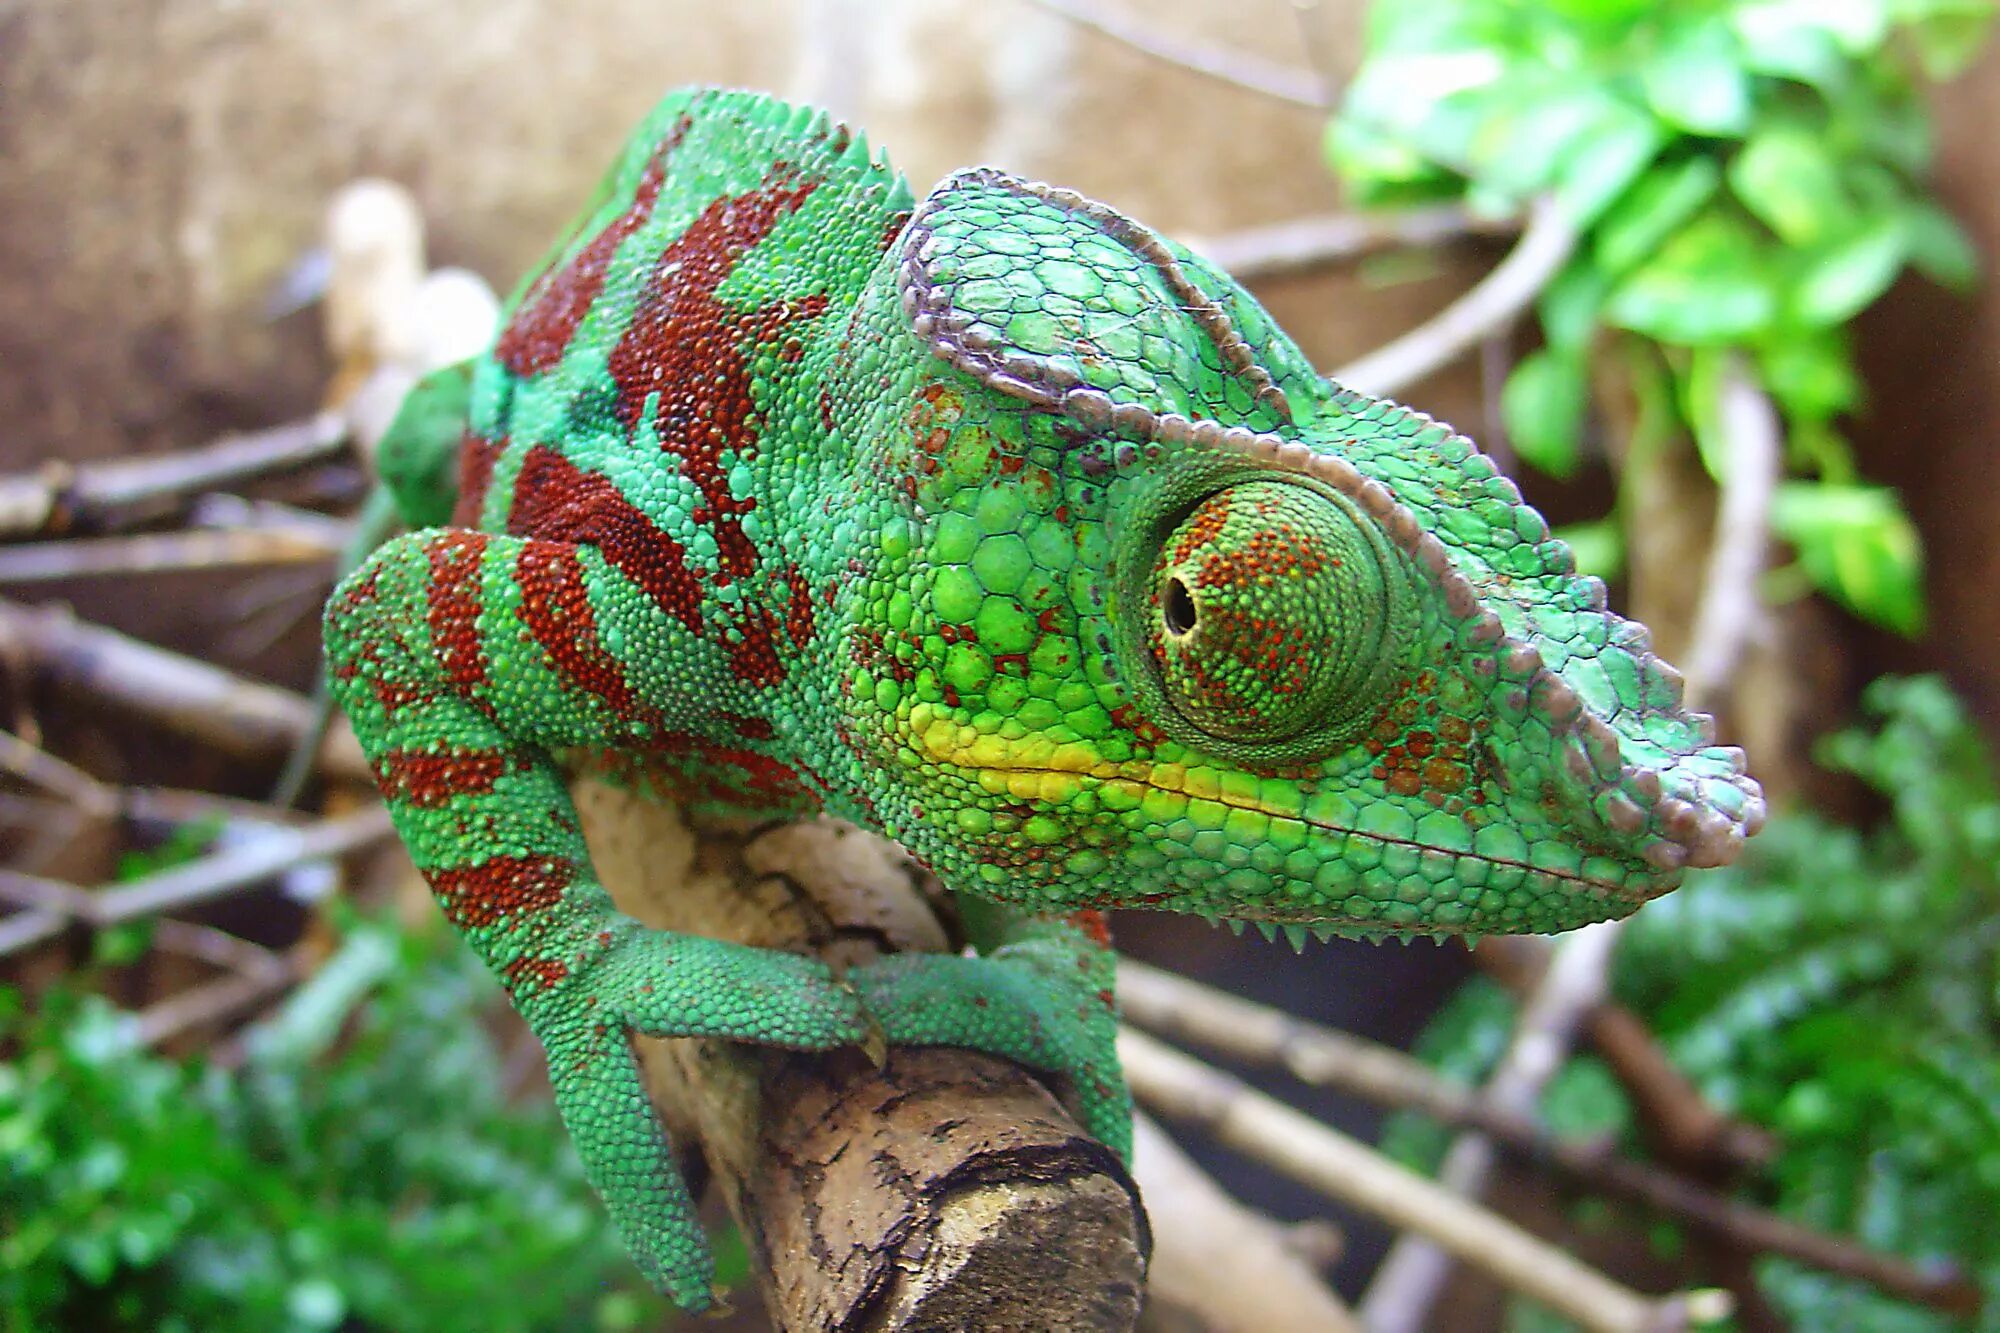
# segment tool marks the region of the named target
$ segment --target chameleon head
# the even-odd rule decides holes
[[[875,543],[843,691],[850,735],[886,737],[863,758],[874,818],[956,888],[1051,911],[1129,904],[1363,932],[1553,931],[1623,914],[1678,882],[1683,867],[1726,863],[1763,820],[1763,800],[1737,749],[1713,745],[1708,718],[1681,709],[1679,677],[1650,652],[1644,629],[1605,610],[1603,584],[1576,575],[1568,551],[1468,440],[1416,413],[1328,385],[1236,283],[1117,212],[1070,193],[981,170],[950,178],[919,209],[883,268],[921,367],[905,375],[880,474],[915,477],[865,539]]]

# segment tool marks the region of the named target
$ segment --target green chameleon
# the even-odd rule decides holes
[[[556,1102],[614,1222],[646,1274],[689,1309],[709,1302],[712,1264],[627,1035],[698,1035],[816,1051],[867,1041],[966,1046],[1060,1075],[1089,1131],[1126,1153],[1131,1109],[1114,1054],[1113,964],[1094,909],[1136,906],[1368,936],[1558,930],[1628,913],[1693,867],[1726,863],[1765,817],[1760,791],[1703,716],[1682,712],[1680,681],[1471,442],[1417,413],[1328,384],[1240,286],[1192,252],[1079,195],[982,168],[951,175],[921,203],[862,139],[823,114],[740,91],[674,92],[638,128],[579,224],[519,291],[491,353],[421,386],[385,447],[384,474],[416,530],[383,545],[332,594],[325,623],[332,677],[416,865],[547,1048]],[[593,871],[565,782],[577,772],[607,773],[698,808],[793,816],[823,809],[896,839],[956,893],[1000,904],[972,956],[897,955],[837,977],[816,959],[648,929],[617,913]]]

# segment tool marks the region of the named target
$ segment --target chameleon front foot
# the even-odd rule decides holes
[[[705,1309],[713,1299],[713,1259],[669,1142],[648,1095],[629,1036],[709,1036],[798,1049],[821,1050],[860,1043],[870,1030],[856,994],[816,960],[698,937],[654,931],[633,931],[579,975],[522,1006],[546,1048],[557,1107],[577,1146],[585,1171],[642,1274],[686,1311]]]
[[[1085,1130],[1129,1162],[1132,1106],[1116,1057],[1115,954],[1078,928],[1062,922],[1033,922],[1010,931],[1009,941],[982,957],[911,953],[888,956],[849,973],[848,978],[892,1045],[957,1046],[1003,1057],[1065,1080],[1073,1108]]]

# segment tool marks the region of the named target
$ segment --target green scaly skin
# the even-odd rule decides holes
[[[758,95],[704,90],[673,93],[636,132],[587,215],[515,297],[497,346],[473,365],[463,432],[420,412],[384,446],[405,514],[438,526],[391,540],[335,591],[326,619],[334,682],[417,865],[547,1047],[558,1104],[614,1220],[647,1274],[690,1309],[710,1300],[709,1254],[629,1050],[628,1033],[711,1036],[810,1050],[862,1042],[876,1023],[892,1043],[969,1046],[1062,1076],[1088,1129],[1124,1153],[1130,1105],[1113,1055],[1112,960],[1088,913],[1129,905],[1367,935],[1560,930],[1629,912],[1692,866],[1727,862],[1764,814],[1738,750],[1713,746],[1706,718],[1681,711],[1679,683],[1472,443],[1418,414],[1326,384],[1242,288],[1190,252],[1100,204],[984,169],[954,174],[922,202],[845,127]],[[593,871],[565,785],[578,770],[611,774],[697,807],[786,816],[824,809],[897,839],[954,891],[1003,903],[1011,923],[986,957],[896,956],[837,980],[816,960],[646,929],[615,911]],[[447,449],[458,455],[455,495],[438,485]]]

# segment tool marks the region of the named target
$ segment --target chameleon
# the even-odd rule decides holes
[[[1090,1134],[1129,1154],[1131,1105],[1114,1054],[1113,960],[1099,912],[1139,906],[1285,930],[1383,937],[1558,931],[1629,913],[1697,867],[1727,863],[1765,819],[1761,790],[1706,717],[1683,708],[1681,679],[1472,442],[1421,413],[1329,383],[1242,287],[1193,251],[1082,195],[984,167],[953,173],[921,200],[865,138],[824,113],[745,91],[673,91],[635,130],[584,213],[513,295],[491,349],[421,385],[383,445],[383,473],[411,530],[384,543],[333,590],[324,619],[330,676],[413,862],[546,1049],[556,1105],[614,1225],[647,1278],[689,1310],[711,1302],[713,1265],[688,1192],[641,1082],[629,1034],[712,1037],[807,1051],[877,1042],[974,1048],[1052,1075]],[[704,810],[783,818],[825,811],[894,839],[967,905],[976,953],[890,955],[836,977],[819,959],[646,928],[616,910],[593,869],[566,783],[585,772]]]

